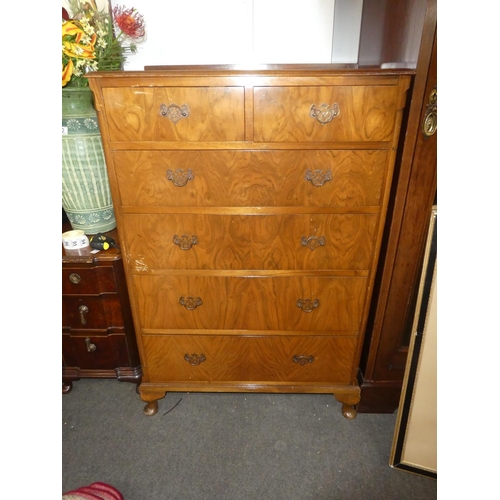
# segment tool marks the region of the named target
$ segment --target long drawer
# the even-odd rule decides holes
[[[63,296],[62,301],[62,321],[63,327],[69,327],[73,329],[107,329],[115,327],[123,327],[123,319],[121,306],[119,296],[115,293],[97,296],[89,295],[79,296],[71,295]]]
[[[385,150],[247,151],[138,151],[129,150],[115,152],[114,161],[122,206],[242,207],[255,206],[357,207],[368,206],[379,206],[386,165],[387,154]]]
[[[236,141],[244,139],[244,87],[135,87],[133,88],[105,88],[102,92],[107,105],[108,130],[111,141]]]
[[[132,214],[123,215],[123,227],[128,243],[129,265],[136,270],[179,269],[207,269],[313,270],[324,269],[347,270],[365,270],[370,267],[378,218],[375,214],[303,214],[279,215]]]
[[[261,382],[296,382],[349,383],[356,348],[357,338],[352,336],[336,337],[317,336],[313,337],[287,336],[261,337],[252,337],[169,335],[155,336],[143,335],[143,342],[150,382],[220,382],[224,381]]]
[[[138,312],[143,331],[184,329],[278,331],[324,332],[329,335],[358,333],[362,316],[367,278],[326,278],[306,276],[241,277],[168,275],[164,276],[136,275],[133,279],[134,292],[138,306]]]
[[[94,332],[87,335],[71,335],[63,334],[62,338],[63,354],[63,365],[67,367],[78,367],[82,369],[100,370],[111,369],[118,367],[125,367],[131,365],[127,345],[127,340],[124,334],[113,334],[105,336],[97,336]]]
[[[301,142],[326,141],[330,142],[357,141],[391,141],[394,125],[394,120],[397,110],[398,86],[348,86],[336,85],[337,86],[267,87],[254,87],[254,140],[262,142]]]
[[[63,267],[62,272],[62,293],[70,295],[95,294],[110,292],[116,292],[117,288],[114,271],[111,266],[107,267],[102,265],[94,267],[77,267],[73,268],[67,267]]]

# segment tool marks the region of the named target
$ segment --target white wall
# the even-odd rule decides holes
[[[148,38],[145,43],[138,45],[138,52],[130,56],[125,65],[124,70],[141,70],[147,65],[192,64],[237,64],[244,65],[274,63],[332,63],[332,53],[339,59],[333,62],[357,62],[356,36],[359,42],[360,11],[359,5],[362,0],[159,0],[110,0],[112,5],[123,5],[136,8],[145,18]],[[336,1],[345,3],[354,1],[358,8],[343,9],[338,30],[345,35],[334,38],[334,18]],[[97,0],[99,6],[105,6],[108,0]],[[351,41],[346,43],[346,33]]]

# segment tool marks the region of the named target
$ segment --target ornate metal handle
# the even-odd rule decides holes
[[[75,273],[71,273],[69,276],[69,280],[74,284],[79,284],[81,280],[81,278],[79,274]]]
[[[306,238],[304,235],[301,240],[301,244],[302,246],[306,246],[312,251],[313,251],[320,246],[324,246],[326,243],[326,237],[322,236],[318,238],[313,236]]]
[[[182,187],[186,185],[189,181],[194,179],[194,175],[191,169],[184,170],[180,169],[175,170],[175,172],[168,168],[166,175],[167,179],[171,181],[174,185],[178,187]]]
[[[190,354],[185,354],[184,359],[186,361],[192,365],[193,366],[197,366],[206,360],[206,358],[204,354],[194,354],[188,355]]]
[[[85,341],[87,349],[88,352],[92,352],[96,351],[97,348],[95,344],[92,343],[89,338],[85,338]]]
[[[186,235],[183,235],[179,237],[178,235],[174,235],[173,239],[173,243],[178,246],[183,250],[187,250],[191,249],[192,246],[197,244],[198,242],[196,235],[194,235],[190,237]]]
[[[305,312],[308,313],[313,311],[315,308],[319,307],[320,303],[318,299],[298,299],[296,306],[300,308]]]
[[[315,104],[312,104],[309,113],[312,118],[316,119],[319,123],[324,124],[331,122],[334,118],[340,114],[339,104],[335,103],[331,105],[324,103],[319,106],[319,108],[316,107]]]
[[[162,103],[160,107],[160,114],[165,117],[171,120],[175,125],[181,118],[187,118],[190,114],[190,110],[188,105],[184,103],[181,107],[175,104],[172,104],[168,106]]]
[[[438,88],[434,87],[429,96],[428,104],[426,106],[426,111],[423,120],[422,128],[422,132],[425,138],[430,137],[436,133],[437,129],[437,89]]]
[[[81,323],[82,325],[86,325],[86,321],[85,314],[87,314],[89,311],[88,307],[85,305],[80,305],[79,308]]]
[[[303,366],[306,364],[315,362],[314,361],[314,357],[312,356],[299,355],[295,355],[293,358],[293,362],[296,363],[301,364],[299,365]]]
[[[327,181],[331,181],[333,179],[333,175],[331,170],[327,170],[326,173],[319,169],[313,171],[308,169],[305,176],[305,180],[311,182],[312,185],[316,187],[320,187],[324,185]]]
[[[180,297],[179,302],[179,304],[183,306],[188,310],[194,310],[199,306],[203,305],[203,303],[200,297],[196,297],[196,298],[188,296],[189,297]]]

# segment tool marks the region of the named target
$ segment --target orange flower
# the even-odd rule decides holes
[[[94,33],[91,38],[90,42],[86,45],[81,42],[83,35],[85,34],[82,28],[74,21],[69,21],[62,24],[62,35],[63,53],[71,58],[78,58],[91,59],[95,58],[94,47],[96,40],[96,34]]]
[[[73,62],[70,58],[67,63],[66,66],[62,65],[62,86],[64,86],[68,83],[71,78],[73,71],[73,66],[74,68]]]

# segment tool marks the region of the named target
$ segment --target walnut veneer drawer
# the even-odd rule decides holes
[[[264,142],[353,141],[391,141],[393,132],[398,98],[398,86],[344,86],[265,87],[254,87],[254,140]],[[319,111],[323,104],[331,106],[337,104],[339,113],[328,123],[322,123],[310,115],[312,105]]]
[[[225,269],[298,270],[329,269],[346,270],[350,269],[365,270],[370,267],[378,216],[373,214],[304,214],[282,215],[213,215],[191,214],[130,214],[124,216],[124,230],[129,245],[130,265],[137,270],[180,269]]]
[[[63,366],[70,367],[78,367],[82,369],[99,370],[113,369],[117,367],[123,367],[130,366],[130,362],[126,338],[124,334],[113,334],[105,336],[99,336],[93,335],[83,336],[67,335],[63,334],[62,338],[63,348]]]
[[[314,331],[332,334],[358,333],[362,316],[367,278],[326,278],[305,276],[239,277],[168,275],[163,276],[135,275],[132,280],[138,307],[138,312],[143,331],[175,329],[242,330]]]
[[[115,327],[123,327],[124,323],[121,309],[120,300],[117,294],[104,294],[100,296],[86,296],[82,297],[74,296],[63,296],[62,301],[62,321],[63,327],[69,327],[73,329],[107,329]]]
[[[194,335],[178,336],[180,335],[154,336],[144,335],[143,340],[150,382],[193,382],[197,381],[210,382],[232,381],[259,382],[304,382],[345,383],[349,382],[357,341],[356,337],[331,337],[319,336],[311,337],[289,336],[247,337]]]
[[[114,272],[112,267],[102,266],[74,268],[63,267],[62,272],[62,293],[70,295],[95,294],[110,292],[116,292],[117,289]]]
[[[107,105],[106,110],[108,122],[108,130],[111,141],[236,141],[244,139],[244,87],[135,87],[133,88],[103,88],[103,95]]]
[[[227,207],[266,206],[349,207],[366,206],[379,206],[386,165],[387,153],[383,150],[350,150],[249,151],[129,151],[116,151],[114,158],[121,202],[125,206],[174,206]]]

